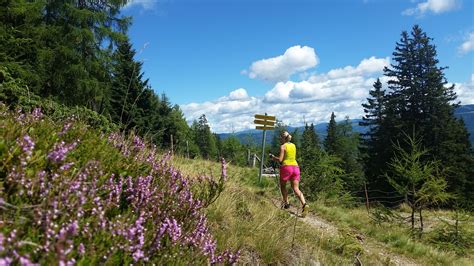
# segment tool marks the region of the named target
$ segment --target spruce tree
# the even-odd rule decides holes
[[[385,75],[390,78],[388,84],[390,92],[386,97],[386,108],[385,112],[386,122],[380,123],[384,133],[384,144],[389,145],[395,143],[411,132],[417,132],[422,139],[421,145],[429,149],[428,155],[433,159],[440,160],[443,167],[450,170],[446,176],[449,191],[464,195],[472,194],[472,189],[469,185],[474,177],[472,173],[473,157],[466,129],[461,121],[454,116],[454,110],[458,105],[453,85],[449,86],[443,72],[445,68],[439,67],[436,50],[431,39],[419,26],[415,25],[410,33],[403,32],[393,54],[393,63],[384,69]],[[378,166],[386,170],[386,164]],[[393,148],[387,147],[386,150],[391,150],[393,155]]]
[[[351,190],[356,191],[361,189],[363,184],[363,170],[362,166],[360,162],[359,143],[359,133],[353,131],[353,128],[350,119],[346,115],[346,119],[336,124],[336,136],[335,155],[341,159],[342,159],[341,166],[344,169],[345,173],[342,178],[347,190]]]
[[[111,51],[116,43],[125,39],[125,34],[130,19],[119,16],[119,10],[126,3],[120,0],[94,1],[55,1],[46,1],[43,12],[44,16],[43,20],[48,30],[43,31],[41,37],[42,46],[38,54],[40,62],[45,65],[42,83],[41,94],[45,96],[53,96],[58,100],[70,105],[83,105],[99,112],[105,112],[104,108],[110,87],[110,65]]]
[[[306,124],[302,135],[301,146],[299,153],[299,158],[300,163],[303,168],[311,162],[317,159],[320,152],[320,146],[319,139],[315,130],[313,122],[311,125]]]
[[[324,145],[325,149],[328,154],[333,155],[337,154],[337,130],[334,112],[332,112],[330,120],[327,129],[327,133],[326,137],[324,141]]]
[[[110,70],[111,52],[114,48],[116,42],[125,38],[126,29],[129,23],[129,18],[119,16],[119,10],[126,2],[119,0],[91,1],[27,1],[21,0],[4,2],[0,11],[0,30],[5,38],[0,38],[0,64],[7,66],[14,78],[19,78],[25,81],[32,92],[44,97],[49,97],[66,104],[86,106],[98,112],[105,112],[110,88]]]
[[[217,159],[217,151],[216,142],[215,138],[211,132],[209,124],[207,119],[204,114],[199,117],[198,121],[194,121],[192,127],[194,135],[194,141],[199,148],[201,156],[206,159],[212,160]]]
[[[114,54],[114,60],[112,76],[112,85],[110,99],[110,115],[113,121],[122,125],[127,130],[137,127],[144,128],[143,121],[144,112],[142,108],[148,108],[144,105],[151,104],[144,101],[149,100],[145,97],[154,97],[152,93],[145,93],[148,80],[143,81],[142,62],[135,61],[134,57],[136,53],[131,44],[128,40],[119,43],[118,48]]]
[[[360,149],[363,162],[364,162],[364,170],[366,178],[369,182],[368,184],[369,188],[376,188],[384,191],[389,190],[391,186],[386,179],[382,170],[385,169],[380,165],[385,165],[387,161],[389,161],[392,156],[388,154],[391,150],[391,146],[387,145],[383,130],[386,129],[386,97],[385,92],[382,88],[382,84],[379,78],[373,85],[373,89],[369,92],[370,96],[366,103],[362,104],[365,113],[359,125],[368,127],[367,132],[362,134]]]
[[[371,137],[376,135],[379,128],[382,122],[384,110],[384,102],[385,92],[382,88],[382,84],[379,78],[375,81],[373,85],[373,89],[369,93],[372,98],[367,98],[367,103],[362,104],[365,114],[365,116],[361,119],[364,120],[359,123],[361,126],[365,126],[369,127],[369,131],[363,135]]]

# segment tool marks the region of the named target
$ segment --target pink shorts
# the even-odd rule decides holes
[[[286,182],[290,180],[291,181],[299,181],[300,179],[300,171],[299,166],[289,165],[285,165],[280,167],[280,180]]]

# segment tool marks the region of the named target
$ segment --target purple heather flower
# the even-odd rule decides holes
[[[0,266],[8,266],[12,264],[13,259],[8,257],[4,257],[6,258],[0,258]]]
[[[61,136],[67,133],[71,127],[73,123],[71,122],[66,122],[63,127],[62,130],[57,134],[60,136]]]
[[[62,141],[58,144],[57,142],[54,146],[53,150],[48,154],[47,158],[51,161],[55,163],[58,163],[64,160],[69,152],[77,146],[78,142],[79,141],[76,141],[70,144],[66,144],[64,143],[66,142]]]
[[[19,260],[20,264],[20,265],[25,266],[37,266],[37,265],[39,266],[39,264],[33,263],[26,257],[20,256]]]
[[[66,171],[71,168],[74,164],[74,162],[70,162],[68,163],[67,163],[61,166],[60,169],[62,171]]]
[[[36,108],[32,111],[31,115],[32,113],[32,117],[34,121],[40,120],[43,116],[43,114],[41,110],[41,108]]]
[[[169,218],[165,218],[165,220],[162,224],[160,228],[160,235],[163,235],[166,231],[170,237],[171,238],[173,243],[177,243],[175,242],[181,237],[182,231],[180,226],[174,218],[170,219]]]
[[[133,253],[133,257],[134,261],[138,261],[143,258],[144,258],[144,254],[142,250],[138,249]]]
[[[4,236],[1,232],[0,235],[0,252],[4,251],[4,245],[3,247],[5,238]]]
[[[24,118],[25,120],[25,114],[23,114],[23,112],[21,108],[19,108],[18,110],[17,108],[16,114],[17,112],[17,117],[15,118],[17,122],[18,122],[22,125],[26,124],[25,123]]]
[[[32,152],[35,146],[35,144],[31,137],[27,134],[26,134],[18,141],[17,142],[22,149],[22,151],[28,156],[25,158],[29,159],[32,155]]]
[[[83,244],[84,243],[80,243],[78,249],[79,252],[82,256],[85,252],[85,248]]]
[[[133,143],[135,150],[140,150],[144,148],[145,146],[145,144],[140,137],[136,136],[134,136],[133,139]]]

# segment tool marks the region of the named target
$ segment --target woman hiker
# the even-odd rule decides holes
[[[291,186],[293,190],[299,199],[302,205],[302,217],[306,216],[308,212],[308,206],[305,201],[303,194],[299,189],[300,174],[300,170],[298,164],[296,160],[296,148],[295,144],[291,143],[292,136],[285,130],[280,136],[280,141],[281,145],[280,150],[280,154],[278,157],[270,154],[271,159],[281,163],[280,170],[280,189],[282,194],[283,200],[283,208],[287,209],[291,206],[288,201],[288,192],[286,188],[286,184],[289,180],[291,182]]]

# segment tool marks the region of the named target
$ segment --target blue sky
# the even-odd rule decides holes
[[[419,24],[434,40],[441,66],[450,66],[445,72],[449,82],[456,83],[459,99],[465,104],[474,104],[474,25],[473,20],[474,8],[472,0],[328,0],[321,1],[277,0],[170,0],[164,1],[134,0],[123,10],[124,15],[133,15],[133,23],[129,31],[134,46],[138,53],[137,59],[144,61],[143,71],[157,93],[164,92],[175,103],[179,104],[189,122],[204,113],[209,119],[212,129],[217,132],[229,132],[252,128],[253,114],[266,112],[276,116],[287,124],[295,126],[308,122],[320,123],[328,120],[331,112],[335,112],[337,119],[343,119],[347,115],[351,118],[360,118],[363,111],[360,105],[366,98],[374,80],[382,75],[383,66],[388,64],[392,53],[402,31],[409,31],[414,24]]]

